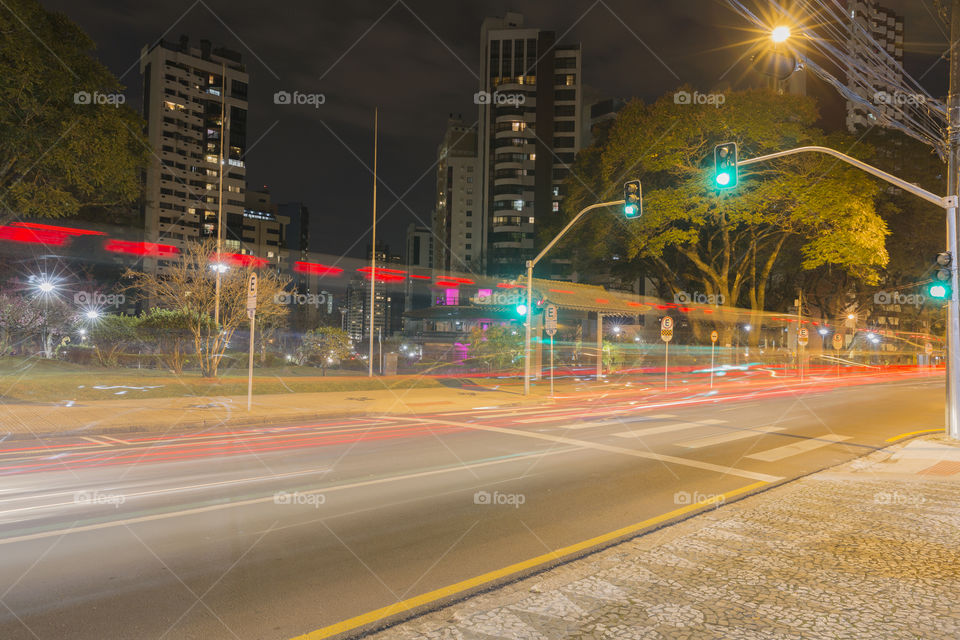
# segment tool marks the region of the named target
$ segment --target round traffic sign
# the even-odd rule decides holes
[[[672,317],[668,316],[664,316],[661,321],[661,330],[666,329],[668,330],[673,328],[673,322]]]
[[[712,331],[710,337],[712,342],[715,343],[718,341],[719,335],[718,333],[716,330]]]
[[[804,328],[800,328],[798,334],[798,340],[801,346],[807,346],[809,339],[809,334],[808,329]]]
[[[924,350],[926,355],[931,355],[933,352],[933,347],[932,343],[927,342],[924,346]]]
[[[835,350],[840,350],[843,346],[844,340],[842,335],[839,333],[835,333],[832,339],[832,344]]]

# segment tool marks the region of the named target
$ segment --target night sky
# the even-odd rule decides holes
[[[451,112],[473,122],[477,116],[472,97],[478,85],[480,24],[485,16],[502,16],[507,9],[525,14],[527,26],[554,30],[562,43],[582,43],[585,84],[601,95],[653,99],[687,82],[702,91],[735,83],[746,72],[746,62],[732,66],[748,46],[734,46],[753,37],[745,23],[719,0],[614,0],[568,3],[538,0],[510,4],[495,2],[277,0],[273,2],[245,2],[234,0],[171,0],[155,3],[130,0],[40,0],[46,8],[64,12],[97,41],[99,58],[125,83],[130,104],[140,110],[138,56],[143,45],[187,34],[195,47],[204,38],[240,52],[251,78],[247,168],[248,186],[268,185],[275,202],[303,200],[314,214],[313,250],[362,257],[369,242],[372,176],[365,166],[373,163],[373,107],[380,108],[380,174],[378,239],[384,238],[395,252],[401,252],[405,226],[418,218],[429,226],[435,186],[436,150]],[[906,67],[935,94],[943,94],[946,63],[936,58],[946,47],[945,27],[934,18],[932,0],[887,0],[882,4],[905,16]],[[273,93],[280,90],[325,94],[326,103],[319,107],[273,104]]]

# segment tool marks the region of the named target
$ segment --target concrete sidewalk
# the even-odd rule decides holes
[[[414,639],[467,640],[571,638],[605,640],[700,638],[851,638],[960,638],[960,606],[956,605],[960,578],[960,446],[938,436],[914,440],[725,506],[513,584],[414,619],[371,636],[379,640]]]
[[[543,402],[544,398],[537,396],[525,397],[517,392],[496,390],[476,386],[467,388],[384,389],[355,391],[253,395],[251,411],[247,411],[246,396],[176,397],[161,398],[84,401],[73,403],[0,403],[0,434],[24,435],[57,433],[82,435],[142,431],[160,431],[227,426],[253,425],[294,420],[320,420],[343,416],[426,413],[436,411],[467,410],[481,406],[510,406]]]

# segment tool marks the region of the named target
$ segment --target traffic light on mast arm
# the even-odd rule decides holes
[[[936,265],[934,272],[934,282],[928,287],[928,292],[932,298],[939,299],[950,299],[952,296],[952,265],[953,259],[951,253],[947,252],[943,252],[938,254],[935,261]]]
[[[733,142],[716,145],[714,152],[715,166],[715,173],[714,178],[716,187],[720,189],[724,189],[736,187],[738,182],[738,175],[737,160],[738,150],[737,143]]]
[[[624,183],[624,208],[623,210],[625,219],[631,219],[639,217],[642,213],[642,195],[641,184],[639,180],[632,180]]]

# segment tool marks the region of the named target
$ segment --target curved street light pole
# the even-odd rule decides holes
[[[526,299],[524,377],[524,395],[529,395],[530,391],[531,365],[531,341],[533,308],[532,291],[532,281],[533,269],[536,265],[559,240],[588,212],[599,208],[624,204],[625,200],[618,200],[590,205],[580,211],[533,259],[526,262]]]

